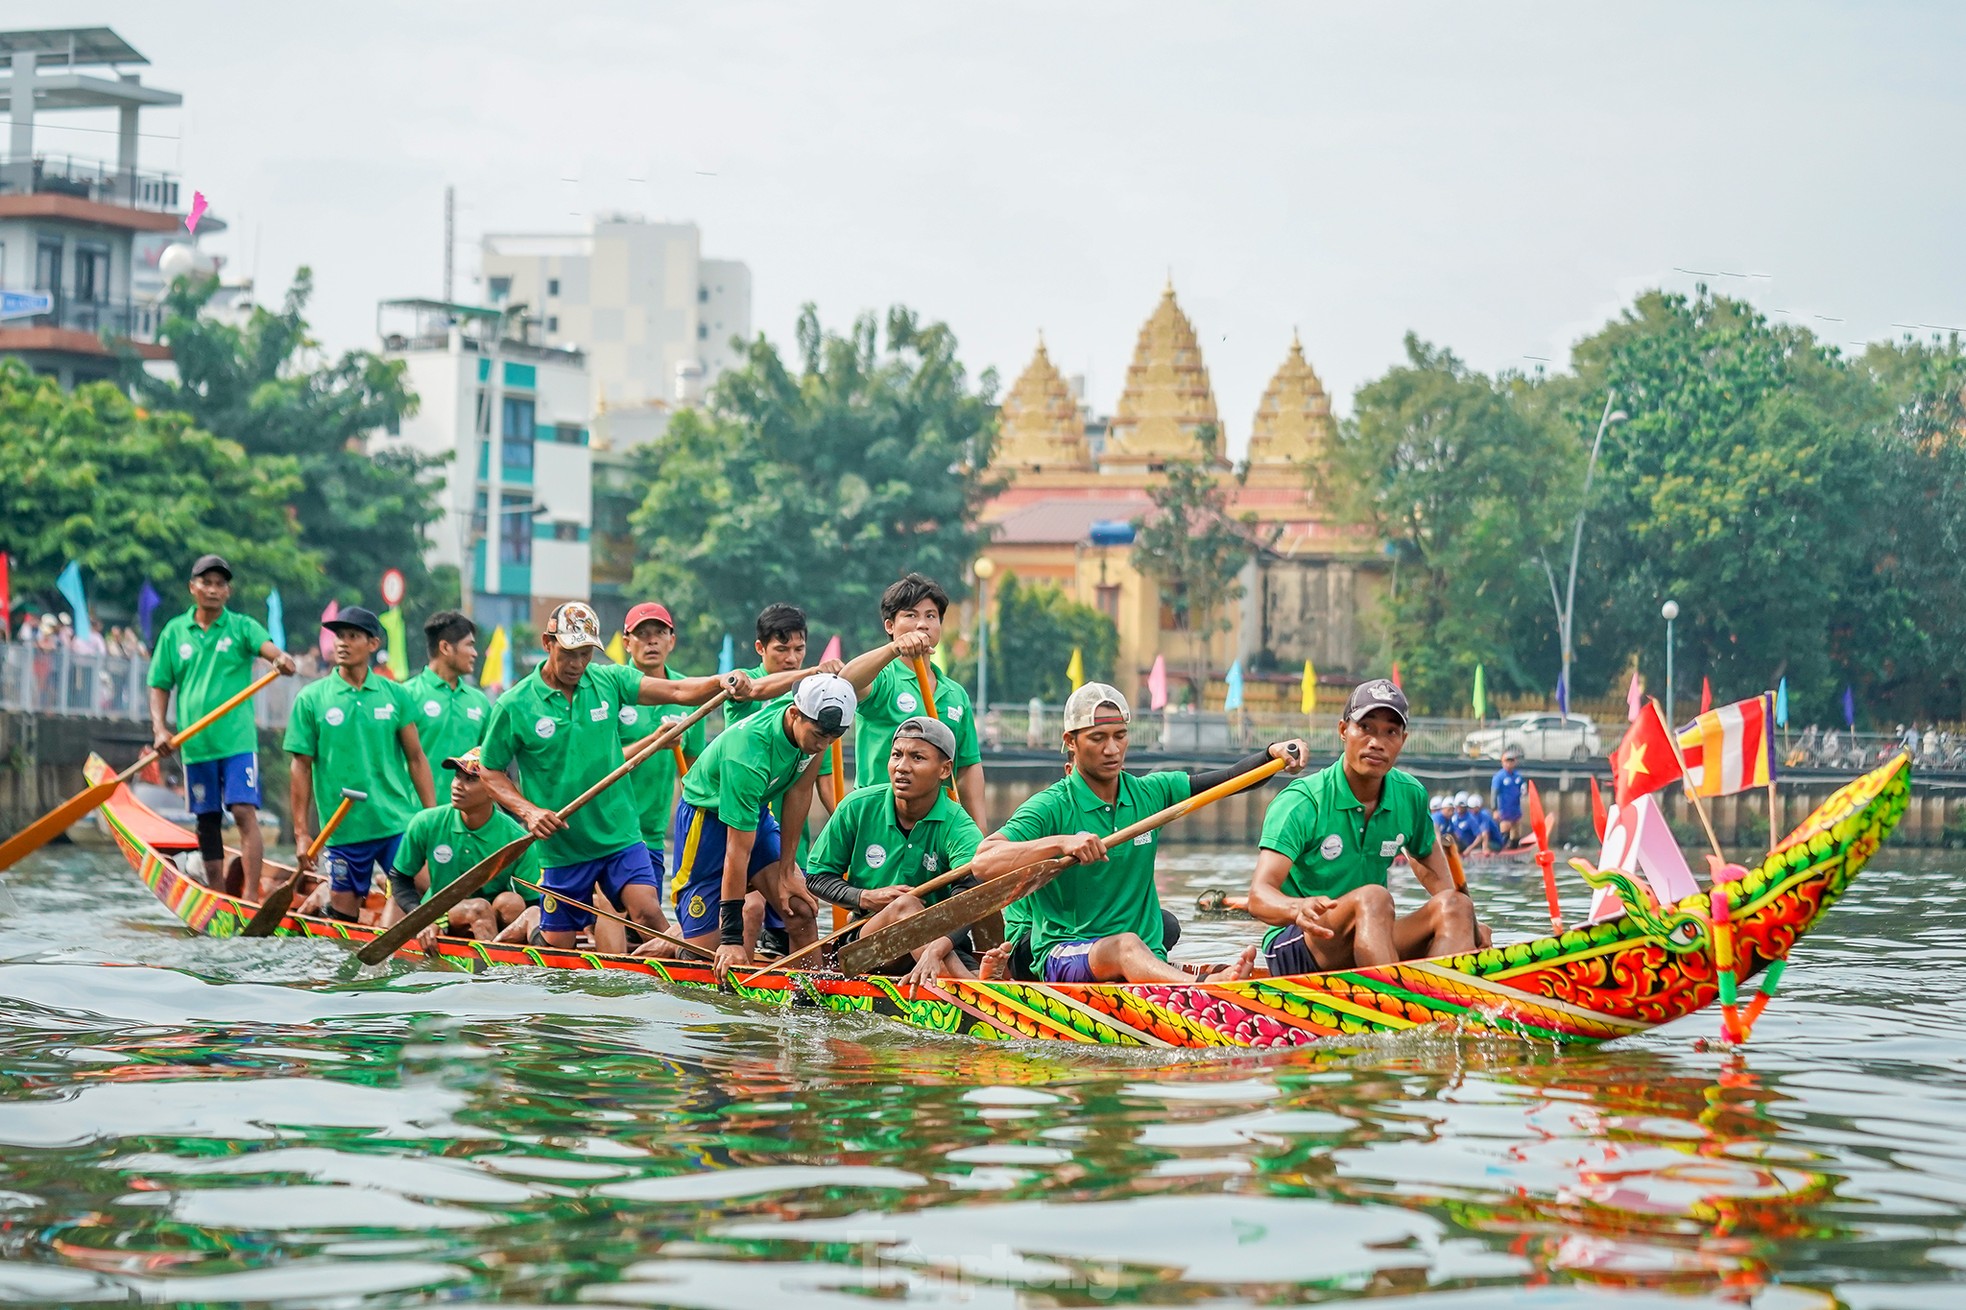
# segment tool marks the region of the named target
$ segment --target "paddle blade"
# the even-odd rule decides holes
[[[1529,818],[1532,831],[1538,850],[1547,850],[1550,825],[1548,817],[1540,798],[1540,793],[1533,779],[1527,785]]]
[[[839,953],[838,962],[842,973],[865,974],[906,956],[942,936],[956,932],[1040,888],[1072,864],[1060,859],[1046,861],[983,883],[933,905],[923,912],[856,939]]]
[[[458,904],[476,893],[488,882],[509,867],[536,840],[528,833],[508,843],[452,882],[425,899],[423,903],[388,930],[380,934],[356,953],[363,964],[377,964],[387,959]]]
[[[24,857],[51,841],[106,802],[120,784],[113,779],[86,788],[0,844],[0,870],[7,869]]]
[[[266,896],[242,932],[241,936],[254,938],[272,935],[284,920],[292,904],[301,876],[296,872],[295,876],[289,879]]]

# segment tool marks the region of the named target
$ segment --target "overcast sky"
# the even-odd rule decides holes
[[[210,247],[256,275],[269,301],[303,262],[316,270],[315,324],[331,348],[372,344],[376,300],[440,291],[443,185],[458,186],[460,295],[474,293],[481,230],[582,230],[593,213],[625,209],[701,225],[705,254],[746,260],[754,276],[756,326],[784,346],[800,303],[814,300],[829,324],[899,301],[952,324],[973,372],[994,364],[1009,384],[1042,330],[1060,367],[1087,373],[1094,404],[1111,409],[1137,332],[1169,272],[1197,328],[1234,449],[1295,327],[1338,404],[1395,360],[1409,328],[1488,369],[1562,367],[1570,345],[1645,288],[1710,282],[1846,343],[1897,334],[1899,323],[1965,326],[1966,5],[1772,3],[1603,5],[1063,3],[499,3],[169,4],[92,0],[10,0],[6,27],[109,24],[153,62],[144,79],[185,95],[184,109],[145,114],[144,164],[178,171],[233,227]],[[104,120],[65,113],[40,120],[37,150],[114,157]]]

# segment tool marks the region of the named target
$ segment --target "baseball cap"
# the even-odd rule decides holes
[[[1130,706],[1122,693],[1109,684],[1093,682],[1082,686],[1071,694],[1066,703],[1063,714],[1063,731],[1071,732],[1093,727],[1099,718],[1098,712],[1101,706],[1110,704],[1118,709],[1118,722],[1129,723],[1131,718]]]
[[[1444,801],[1442,796],[1437,794],[1430,797],[1429,805],[1430,811],[1438,812],[1444,808]]]
[[[1374,710],[1384,709],[1394,713],[1404,727],[1408,720],[1408,702],[1401,689],[1388,679],[1374,679],[1362,683],[1354,688],[1347,702],[1342,719],[1346,722],[1358,722]]]
[[[841,676],[833,674],[815,674],[800,681],[793,699],[794,708],[830,735],[839,735],[852,725],[858,698],[851,683]]]
[[[383,635],[379,620],[373,612],[358,606],[341,607],[332,619],[324,620],[321,626],[331,631],[346,627],[351,628],[379,640]]]
[[[668,609],[658,602],[644,602],[633,607],[626,616],[623,629],[624,634],[631,634],[644,622],[655,620],[674,630],[675,624]]]
[[[955,739],[952,730],[946,725],[934,718],[918,715],[905,720],[896,728],[895,739],[913,738],[923,740],[952,760],[955,752]]]
[[[223,573],[229,582],[233,576],[233,571],[227,561],[220,555],[208,553],[199,557],[192,567],[189,577],[194,579],[209,571],[215,570]]]
[[[474,775],[482,769],[481,754],[482,746],[474,746],[468,750],[454,757],[446,758],[441,761],[441,767],[460,772],[466,772]]]
[[[602,648],[604,644],[600,638],[598,618],[591,607],[582,602],[568,602],[557,607],[549,618],[543,634],[552,637],[564,649],[575,649],[586,647]]]

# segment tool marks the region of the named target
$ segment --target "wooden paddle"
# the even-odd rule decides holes
[[[329,838],[357,801],[366,801],[367,793],[343,787],[339,804],[307,849],[302,860],[298,861],[292,876],[266,896],[241,934],[246,937],[260,937],[271,935],[285,918],[302,876],[302,867],[316,858],[325,847]]]
[[[1442,834],[1443,851],[1456,891],[1467,894],[1467,880],[1458,844],[1452,833]]]
[[[922,690],[924,707],[929,717],[940,721],[934,694],[934,676],[925,659],[920,656],[913,656],[910,661]],[[945,789],[951,799],[961,802],[953,774]]]
[[[870,914],[852,920],[825,937],[773,961],[742,980],[742,984],[749,985],[757,979],[787,968],[797,961],[817,951],[846,934],[864,925],[874,915]],[[964,864],[915,887],[906,889],[913,895],[923,896],[959,881],[970,874],[972,864]]]
[[[84,789],[0,844],[0,870],[4,870],[41,847],[107,801],[117,788],[160,757],[161,753],[153,747],[141,754],[135,763],[113,777]],[[179,730],[170,740],[170,749],[174,751],[282,675],[276,667],[191,724]]]
[[[707,960],[714,960],[714,952],[683,939],[640,924],[627,917],[591,904],[580,904],[580,909],[630,928],[643,935],[662,940],[685,950],[693,952]],[[507,873],[507,877],[514,884],[537,892],[544,898],[567,900],[574,905],[567,897],[514,874]]]
[[[1057,857],[987,881],[925,910],[851,943],[840,952],[840,969],[847,974],[864,974],[888,962],[906,956],[942,936],[957,931],[1035,891],[1076,863],[1068,857]],[[1234,794],[1266,780],[1285,766],[1287,760],[1275,759],[1140,820],[1101,840],[1107,852],[1229,795]]]
[[[528,832],[496,851],[424,901],[420,906],[360,949],[357,956],[364,964],[376,964],[388,958],[463,900],[477,893],[487,881],[509,868],[512,862],[540,839]],[[685,718],[667,720],[662,728],[641,742],[625,761],[556,812],[563,821],[657,752],[668,749],[688,729],[728,698],[728,692],[720,690]]]

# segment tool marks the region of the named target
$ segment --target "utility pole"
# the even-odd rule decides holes
[[[447,304],[454,303],[454,242],[455,186],[447,184],[445,189],[444,208],[444,241],[442,297]]]

